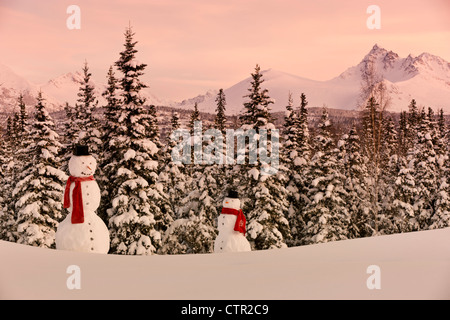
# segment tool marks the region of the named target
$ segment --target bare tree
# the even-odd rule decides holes
[[[374,232],[378,234],[378,221],[379,203],[380,179],[384,165],[382,156],[383,150],[383,145],[382,140],[384,135],[385,117],[385,113],[390,105],[391,101],[385,81],[382,75],[378,74],[375,67],[375,62],[373,57],[369,57],[361,70],[362,75],[362,79],[360,91],[360,108],[362,111],[362,118],[364,131],[363,134],[364,150],[368,158],[368,168],[371,179],[370,180],[371,199],[374,224]]]

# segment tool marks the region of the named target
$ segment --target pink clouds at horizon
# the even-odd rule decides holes
[[[316,1],[234,0],[223,1],[199,0],[190,1],[180,0],[62,1],[2,0],[0,4],[0,61],[31,81],[39,84],[64,73],[80,70],[86,58],[96,81],[105,82],[107,69],[118,59],[123,43],[123,32],[130,22],[136,35],[138,53],[136,58],[148,65],[144,79],[156,96],[166,99],[180,100],[203,93],[209,89],[226,88],[248,76],[257,62],[264,69],[273,68],[315,80],[326,80],[336,76],[347,68],[358,63],[375,43],[402,56],[429,52],[450,61],[450,2],[445,0],[419,1],[367,1],[356,0],[342,1],[320,0]],[[77,4],[81,10],[81,30],[70,30],[66,28],[67,6]],[[381,30],[369,30],[366,26],[367,6],[377,4],[381,10]]]

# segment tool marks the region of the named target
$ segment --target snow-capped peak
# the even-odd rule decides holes
[[[289,93],[291,93],[294,100],[294,106],[298,105],[300,94],[305,92],[310,107],[320,107],[324,105],[333,108],[352,110],[360,107],[360,89],[363,82],[362,75],[372,69],[380,79],[384,80],[391,99],[391,105],[388,111],[397,111],[406,110],[413,97],[421,105],[427,105],[434,109],[443,108],[445,113],[450,113],[450,65],[446,60],[428,53],[423,53],[416,57],[412,55],[403,58],[394,52],[381,47],[376,43],[358,64],[347,69],[337,77],[327,81],[315,81],[272,69],[261,71],[264,81],[261,87],[269,89],[269,96],[276,101],[271,107],[273,112],[284,111],[288,101]],[[224,90],[227,103],[227,114],[238,114],[243,107],[243,103],[252,79],[249,77]],[[216,107],[215,97],[208,97],[204,95],[186,101],[178,105],[192,107],[194,100],[198,103],[199,110],[213,113]]]

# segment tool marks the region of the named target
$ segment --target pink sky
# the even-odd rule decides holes
[[[81,70],[84,60],[88,61],[95,80],[105,82],[107,70],[118,59],[124,40],[123,33],[130,20],[136,35],[138,53],[137,59],[148,65],[144,79],[155,95],[163,99],[181,100],[203,93],[209,89],[226,88],[249,76],[257,62],[264,69],[272,68],[315,80],[325,80],[335,77],[349,67],[358,64],[375,43],[404,57],[429,52],[450,61],[450,0],[395,0],[385,1],[347,0],[343,1],[327,0],[221,0],[118,0],[106,1],[70,0],[0,0],[0,61],[34,83],[41,83],[67,72]],[[66,27],[67,7],[76,3],[81,9],[81,30],[70,30]],[[381,8],[381,30],[370,30],[366,27],[367,7],[374,4]]]

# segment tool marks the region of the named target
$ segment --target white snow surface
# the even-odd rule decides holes
[[[308,246],[260,251],[215,254],[132,256],[106,255],[39,248],[0,241],[0,299],[199,299],[439,299],[450,299],[450,228],[435,230],[333,242]],[[66,285],[69,275],[66,270],[72,264],[80,267],[81,290],[69,290]],[[371,275],[366,270],[374,264],[380,268],[380,289],[368,289],[367,281]]]

